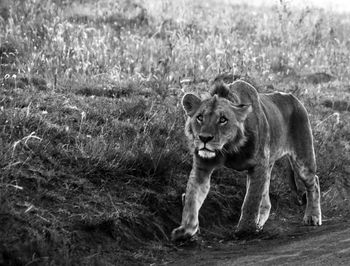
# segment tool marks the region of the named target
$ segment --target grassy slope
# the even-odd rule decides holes
[[[180,195],[184,190],[191,159],[187,151],[183,131],[184,115],[178,102],[184,91],[192,90],[203,93],[208,90],[208,81],[221,72],[231,72],[250,75],[263,84],[271,84],[280,90],[294,93],[304,102],[310,113],[314,134],[326,215],[340,214],[343,206],[339,202],[350,197],[344,187],[349,186],[349,114],[350,90],[348,85],[350,72],[348,35],[350,31],[350,24],[341,16],[335,16],[320,10],[306,10],[292,11],[285,5],[263,10],[251,10],[244,6],[228,6],[210,0],[206,5],[194,0],[183,3],[144,1],[139,5],[131,1],[103,1],[70,5],[56,1],[29,1],[12,4],[5,20],[0,20],[0,222],[0,264],[51,263],[114,264],[133,259],[150,262],[170,248],[166,245],[170,231],[179,223],[181,215]],[[231,230],[237,219],[244,190],[244,181],[234,178],[232,173],[222,170],[215,175],[211,193],[201,212],[202,235],[222,237]],[[286,198],[286,186],[282,180],[283,171],[275,171],[271,192],[274,199]],[[318,77],[308,75],[317,72],[330,73],[334,76],[330,82],[319,83],[328,76],[322,74]]]

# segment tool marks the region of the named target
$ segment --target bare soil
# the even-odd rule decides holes
[[[198,239],[195,243],[179,246],[172,259],[165,263],[169,265],[349,265],[350,257],[350,228],[348,219],[339,217],[337,218],[325,220],[323,225],[319,227],[312,227],[304,226],[294,219],[288,220],[272,221],[268,222],[263,233],[255,238],[250,240],[206,241]]]

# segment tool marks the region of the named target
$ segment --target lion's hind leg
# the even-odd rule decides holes
[[[296,171],[298,175],[304,183],[306,190],[306,205],[305,214],[303,220],[304,224],[309,225],[322,225],[322,219],[320,201],[320,190],[319,179],[315,172],[314,167],[309,166],[302,161],[297,159],[292,159],[292,163],[294,171]]]
[[[306,196],[307,200],[305,214],[303,220],[306,225],[321,225],[322,223],[320,200],[320,188],[318,176],[316,174],[316,164],[311,127],[305,107],[295,97],[295,103],[294,101],[295,109],[291,118],[290,137],[292,150],[290,155],[293,168],[305,185],[306,191]]]
[[[306,205],[306,200],[307,202],[306,196],[306,192],[304,191],[299,190],[297,183],[298,175],[294,169],[293,168],[292,162],[290,157],[288,155],[288,164],[286,165],[287,169],[286,168],[287,172],[288,180],[291,192],[291,199],[296,205],[301,206]]]

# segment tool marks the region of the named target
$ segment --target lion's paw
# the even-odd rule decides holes
[[[305,215],[303,219],[303,222],[305,225],[318,226],[322,225],[322,220],[320,215]]]
[[[186,228],[183,226],[181,226],[173,230],[171,234],[171,240],[174,241],[182,241],[187,240],[194,236],[197,233],[198,229],[198,225],[192,228]]]
[[[235,231],[235,236],[239,238],[248,238],[254,236],[258,234],[262,231],[262,227],[255,225],[257,226],[249,226],[244,227],[239,225]]]

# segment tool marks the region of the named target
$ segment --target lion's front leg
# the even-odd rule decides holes
[[[268,193],[269,193],[269,188],[270,178],[269,171],[268,167],[260,166],[256,166],[253,170],[249,171],[247,180],[247,184],[246,193],[242,207],[240,219],[236,231],[236,235],[254,234],[262,229],[262,227],[268,218],[271,206]]]
[[[191,172],[187,185],[185,197],[183,198],[184,202],[184,207],[183,209],[181,226],[173,230],[171,237],[173,241],[189,238],[195,234],[198,230],[199,226],[198,217],[199,211],[209,191],[210,187],[210,176],[213,169],[208,169],[204,168],[194,167]]]

